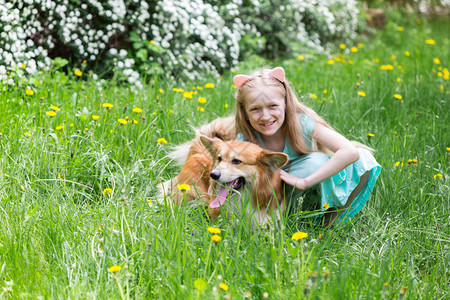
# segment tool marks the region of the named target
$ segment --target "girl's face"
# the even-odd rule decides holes
[[[253,128],[266,137],[270,137],[281,132],[280,128],[282,127],[285,119],[285,98],[276,89],[266,88],[258,88],[248,92],[245,99],[246,104],[245,111],[248,117],[250,123]]]

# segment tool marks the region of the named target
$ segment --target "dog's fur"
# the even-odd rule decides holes
[[[200,198],[206,200],[209,205],[208,213],[213,220],[217,218],[223,208],[229,208],[240,214],[244,212],[251,217],[253,225],[264,224],[268,222],[272,216],[279,218],[279,213],[286,208],[286,202],[283,191],[284,191],[279,172],[280,168],[288,162],[287,154],[265,150],[251,143],[240,141],[224,141],[218,138],[212,138],[201,136],[191,140],[188,157],[179,175],[172,179],[162,184],[159,202],[164,200],[179,204],[183,201],[189,201]],[[187,184],[192,188],[187,191],[180,191],[176,187],[183,183]],[[245,203],[247,198],[250,203]]]

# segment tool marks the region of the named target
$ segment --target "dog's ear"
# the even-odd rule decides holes
[[[212,138],[206,137],[208,136],[201,135],[200,138],[201,143],[202,143],[214,159],[215,155],[216,157],[217,150],[217,146],[219,141],[221,141],[220,139],[216,138],[210,139]]]
[[[265,150],[264,150],[259,154],[258,159],[258,163],[267,166],[274,171],[275,170],[279,169],[285,165],[288,161],[289,160],[288,156],[284,153],[278,152],[273,152]]]

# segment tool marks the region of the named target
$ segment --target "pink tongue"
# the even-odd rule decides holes
[[[216,198],[209,206],[209,208],[217,208],[221,206],[226,202],[228,193],[228,189],[225,187],[221,187],[221,188]],[[234,185],[234,180],[226,185],[230,188]]]

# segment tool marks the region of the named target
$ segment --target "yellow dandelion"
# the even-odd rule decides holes
[[[97,115],[92,115],[92,119],[95,121],[97,121],[100,117]]]
[[[136,107],[131,110],[136,113],[141,113],[143,110],[140,108]]]
[[[339,47],[341,49],[345,49],[346,47],[346,45],[344,44],[340,44]]]
[[[60,130],[64,129],[64,126],[58,126],[57,125],[56,130]]]
[[[365,46],[361,43],[358,43],[357,47],[358,45],[358,48],[362,48]]]
[[[400,26],[396,29],[400,32],[404,31],[404,28]]]
[[[32,96],[34,93],[34,91],[30,89],[28,89],[25,91],[26,95]]]
[[[397,161],[395,164],[396,168],[397,167],[400,165],[402,168],[403,166],[403,161]]]
[[[438,178],[443,178],[443,175],[439,173],[435,175],[432,177],[436,180]]]
[[[111,197],[111,196],[113,192],[114,191],[110,188],[105,188],[103,191],[103,195],[106,197]]]
[[[202,97],[201,96],[198,100],[198,104],[199,103],[203,104],[207,102],[206,98]]]
[[[203,87],[199,86],[195,87],[198,89],[196,90],[203,90]]]
[[[317,95],[313,93],[309,96],[312,97],[310,98],[317,99]]]
[[[118,119],[118,122],[123,125],[125,125],[129,122],[125,119]]]
[[[190,91],[192,92],[185,92],[183,93],[183,97],[188,98],[186,99],[191,99],[193,97],[193,93],[195,92]]]
[[[436,64],[440,64],[440,59],[438,58],[434,58],[434,63]]]
[[[211,236],[212,241],[214,241],[216,243],[220,242],[222,238],[221,237],[217,235],[212,235],[214,236]]]
[[[106,108],[110,108],[109,109],[113,107],[114,106],[110,103],[103,103],[102,106]]]
[[[330,59],[329,58],[328,63],[330,65],[332,65],[336,62],[334,60]]]
[[[323,206],[325,209],[326,211],[329,207],[329,204],[327,203],[326,202]]]
[[[214,84],[212,83],[207,83],[205,86],[205,88],[214,88]]]
[[[52,105],[51,107],[50,105],[50,109],[51,109],[55,111],[59,111],[60,109],[56,106]]]
[[[27,65],[26,67],[26,64],[21,63],[23,64],[21,65],[23,69],[26,69]]]
[[[76,70],[75,69],[74,74],[79,77],[82,76],[82,71],[78,70]]]
[[[164,93],[164,90],[160,88],[158,91],[160,92],[158,93]]]
[[[362,97],[365,97],[366,96],[365,92],[361,91],[358,91],[358,95]]]
[[[136,124],[138,124],[138,121],[134,119],[133,120],[132,118],[131,123]]]
[[[410,52],[408,51],[406,51],[404,52],[405,56],[410,56]]]
[[[230,288],[229,287],[228,285],[224,283],[220,283],[219,286],[219,288],[225,291],[226,291]]]
[[[184,192],[184,191],[188,191],[190,190],[190,186],[187,184],[181,184],[177,186],[177,189]]]
[[[295,233],[294,233],[291,239],[294,240],[299,240],[307,237],[308,235],[307,233],[303,232],[297,232]]]
[[[74,124],[72,123],[68,126],[73,127],[74,127]]]
[[[31,136],[31,133],[27,132],[25,132],[24,135],[27,136]]]
[[[300,55],[297,57],[297,58],[302,61],[303,59],[304,61],[304,56]]]
[[[208,227],[208,229],[207,229],[210,233],[215,234],[221,233],[221,230],[219,228],[213,227]]]
[[[56,116],[56,112],[54,111],[50,111],[46,112],[47,115],[51,117],[52,117]]]
[[[372,133],[368,133],[367,136],[370,137],[374,137],[374,134]]]
[[[425,43],[430,45],[434,45],[435,43],[436,42],[432,39],[429,39],[425,40]]]
[[[383,70],[392,70],[394,69],[392,65],[388,64],[386,65],[381,65],[380,69]]]
[[[166,144],[167,142],[168,141],[164,138],[159,138],[157,141],[158,144]]]
[[[397,80],[397,82],[402,82],[402,78],[399,77],[395,80]]]
[[[202,107],[197,107],[197,110],[203,112],[205,109]]]
[[[351,52],[357,52],[358,50],[358,48],[357,47],[353,47],[349,50],[351,50]]]
[[[149,199],[146,200],[149,205],[151,206],[152,205],[152,201]]]
[[[113,273],[120,271],[122,268],[121,266],[110,266],[112,267],[108,268],[108,272]]]
[[[229,108],[229,105],[227,103],[223,106],[227,109]]]
[[[379,63],[380,60],[378,58],[374,58],[373,60],[375,63]]]
[[[394,97],[397,99],[401,100],[402,98],[403,97],[399,94],[395,94]]]
[[[396,59],[396,56],[395,55],[391,55],[390,59],[392,60],[392,61]]]
[[[450,147],[446,147],[446,151],[449,152],[450,152]]]
[[[173,110],[171,109],[167,109],[167,111],[169,114],[173,113]]]

